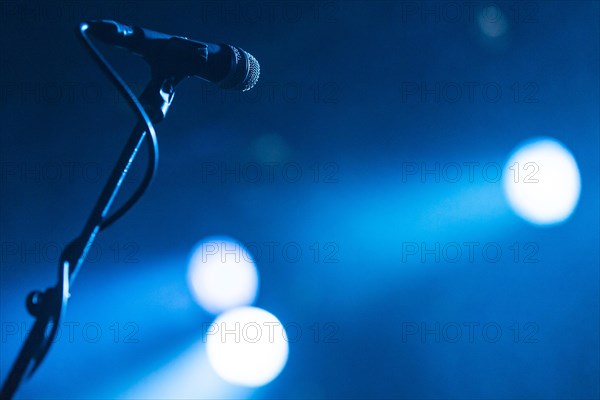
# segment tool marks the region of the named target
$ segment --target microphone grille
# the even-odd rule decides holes
[[[247,77],[245,81],[245,85],[242,91],[246,91],[252,89],[256,84],[259,78],[260,74],[260,66],[258,62],[251,54],[241,50],[246,54],[248,58],[248,73]]]
[[[258,81],[260,73],[260,66],[257,60],[249,53],[242,49],[231,46],[229,46],[233,53],[235,60],[235,66],[227,78],[218,84],[221,88],[245,91],[252,89]]]

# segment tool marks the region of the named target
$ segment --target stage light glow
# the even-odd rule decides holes
[[[481,31],[484,35],[490,38],[498,38],[502,36],[506,33],[508,26],[507,20],[502,11],[496,4],[490,4],[482,9],[477,18],[478,24]]]
[[[256,158],[259,162],[266,163],[283,163],[288,159],[290,152],[289,146],[283,137],[274,133],[263,134],[254,141],[253,148]]]
[[[252,257],[242,244],[235,240],[227,237],[210,237],[199,243],[192,255],[188,269],[188,284],[195,299],[204,309],[214,314],[236,307],[252,304],[256,297],[259,281],[258,274]]]
[[[102,398],[137,399],[169,400],[174,399],[251,399],[252,389],[232,386],[223,381],[214,371],[209,364],[204,343],[199,339],[175,358],[158,368],[152,368],[145,377],[135,378],[135,383],[117,396],[112,395],[102,396]]]
[[[534,224],[545,225],[559,223],[567,219],[572,213],[577,204],[580,195],[581,183],[579,171],[575,160],[569,150],[559,142],[551,138],[537,138],[519,146],[509,159],[504,170],[503,183],[505,195],[509,203],[517,215]]]
[[[212,367],[221,378],[230,383],[243,386],[252,387],[262,386],[270,382],[277,377],[286,364],[288,356],[288,342],[285,330],[280,321],[272,314],[262,309],[254,307],[241,307],[226,312],[218,317],[209,327],[206,333],[206,349],[209,362]]]

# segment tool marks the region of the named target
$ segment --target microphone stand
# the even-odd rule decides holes
[[[44,291],[33,291],[26,298],[27,311],[35,318],[35,322],[24,343],[3,385],[0,395],[0,400],[8,400],[13,398],[25,375],[31,377],[45,357],[56,335],[61,319],[65,312],[68,299],[70,295],[69,290],[86,257],[87,253],[99,232],[125,213],[141,195],[149,183],[157,165],[157,150],[152,123],[157,123],[163,120],[174,96],[174,87],[182,79],[153,71],[153,77],[139,99],[147,115],[136,124],[80,235],[64,248],[60,258],[58,272],[58,281],[55,286],[49,288]],[[107,219],[108,213],[140,148],[146,139],[152,144],[153,169],[135,194],[126,202],[124,206]],[[86,41],[85,31],[88,27],[81,24],[81,33]],[[114,73],[107,63],[106,68]]]

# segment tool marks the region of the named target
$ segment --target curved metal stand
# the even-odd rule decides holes
[[[28,311],[36,320],[13,365],[11,370],[4,383],[0,395],[0,399],[12,399],[25,376],[31,377],[46,356],[58,330],[61,318],[64,314],[69,296],[69,289],[82,265],[89,250],[98,233],[126,213],[141,196],[149,184],[156,170],[158,159],[158,146],[154,129],[152,124],[163,120],[174,96],[174,87],[182,79],[153,71],[153,77],[138,100],[95,47],[86,35],[87,23],[80,26],[79,32],[85,44],[103,70],[117,86],[128,100],[139,120],[128,140],[97,202],[80,235],[67,246],[61,255],[59,264],[58,283],[43,292],[35,291],[29,294],[26,301]],[[150,159],[146,175],[140,186],[134,194],[122,207],[108,218],[108,213],[140,148],[147,139],[150,145]]]

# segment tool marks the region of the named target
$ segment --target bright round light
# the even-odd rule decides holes
[[[512,155],[505,166],[503,179],[504,191],[510,205],[519,216],[532,223],[542,225],[559,223],[567,219],[572,213],[578,202],[581,187],[580,174],[575,160],[571,153],[559,142],[550,138],[537,138],[519,147]]]
[[[224,237],[211,237],[199,243],[192,255],[188,270],[188,283],[194,297],[203,308],[214,314],[236,307],[252,304],[256,297],[258,286],[258,274],[252,257],[242,244],[230,238]]]
[[[288,356],[288,344],[286,332],[280,321],[272,314],[262,309],[253,307],[241,307],[226,312],[220,316],[211,324],[206,333],[206,349],[209,362],[217,374],[226,381],[233,384],[251,387],[256,387],[264,385],[276,378],[285,366]]]

